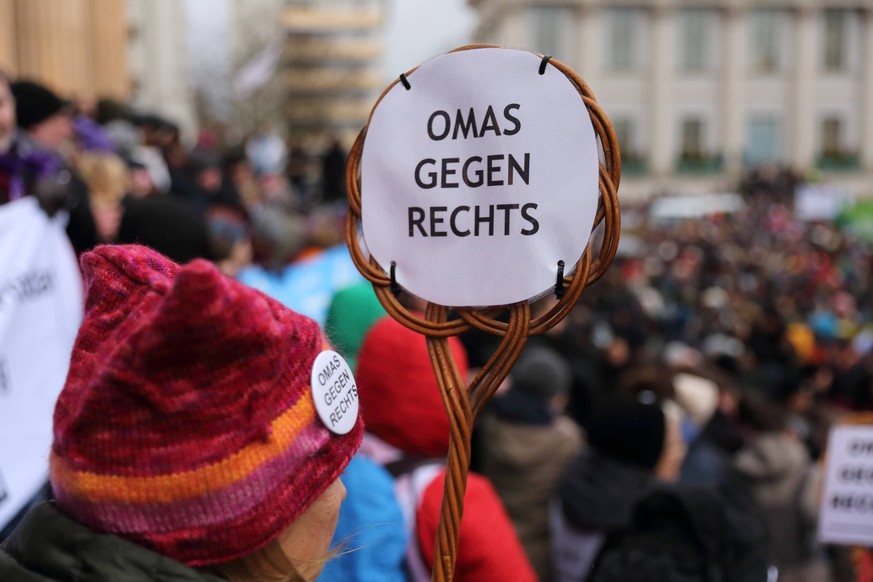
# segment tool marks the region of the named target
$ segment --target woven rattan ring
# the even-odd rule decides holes
[[[428,350],[450,423],[450,439],[447,473],[439,527],[436,538],[433,580],[452,581],[470,456],[470,438],[474,420],[506,377],[519,355],[527,337],[546,332],[570,313],[586,285],[600,278],[611,263],[617,248],[620,230],[620,215],[617,194],[621,171],[618,145],[612,125],[583,80],[567,66],[541,54],[542,71],[547,66],[555,67],[573,83],[589,113],[603,155],[599,170],[599,203],[592,232],[602,226],[602,237],[596,237],[599,247],[595,252],[590,241],[574,268],[557,284],[560,300],[547,312],[532,321],[529,301],[481,309],[457,309],[429,303],[423,318],[405,308],[391,291],[392,280],[386,267],[364,254],[359,243],[359,229],[361,218],[361,186],[360,167],[368,126],[362,129],[351,149],[346,169],[349,206],[346,228],[346,238],[353,261],[363,276],[371,282],[382,305],[393,318],[427,338]],[[497,350],[468,386],[460,376],[448,345],[448,339],[473,328],[503,337]],[[414,68],[386,88],[373,107],[374,112],[384,96],[398,83],[406,84]],[[479,44],[460,47],[451,52],[500,47]]]

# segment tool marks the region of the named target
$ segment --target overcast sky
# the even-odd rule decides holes
[[[385,67],[387,78],[390,79],[432,57],[451,49],[471,42],[475,26],[475,12],[467,6],[466,0],[388,0],[388,10],[386,26],[386,52]]]
[[[385,68],[386,79],[390,79],[430,58],[453,48],[470,42],[475,28],[475,12],[467,6],[467,0],[386,0],[385,47]],[[229,62],[229,45],[215,40],[228,38],[226,31],[230,23],[229,2],[243,0],[186,0],[186,14],[190,26],[189,53],[193,64],[218,67]]]
[[[476,23],[474,11],[467,6],[467,0],[386,0],[384,60],[382,68],[386,84],[400,74],[437,55],[472,41]],[[223,97],[229,89],[231,64],[233,60],[230,28],[232,24],[232,3],[244,0],[185,0],[185,11],[189,27],[188,56],[192,86],[202,87],[215,113],[223,116],[227,110]],[[258,0],[263,5],[282,4],[275,0]]]

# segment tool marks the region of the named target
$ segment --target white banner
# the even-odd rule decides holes
[[[873,425],[843,425],[834,427],[830,433],[827,451],[824,489],[821,503],[819,525],[819,538],[821,542],[835,544],[873,546]]]
[[[845,208],[851,205],[855,198],[849,190],[830,184],[802,184],[796,189],[795,198],[795,214],[798,219],[804,221],[832,221]]]
[[[238,97],[242,99],[248,98],[257,90],[269,81],[274,75],[281,58],[284,47],[285,36],[280,36],[272,41],[241,68],[234,79],[234,88]]]
[[[525,51],[491,48],[453,52],[435,58],[418,67],[408,78],[409,88],[398,82],[375,107],[367,132],[361,163],[362,228],[365,245],[386,271],[394,262],[397,282],[412,294],[445,306],[498,306],[531,299],[555,287],[560,260],[569,275],[588,243],[598,202],[598,147],[589,114],[575,85],[554,66],[541,67],[541,57]]]
[[[35,198],[27,197],[0,207],[0,529],[6,524],[40,488],[48,477],[48,457],[52,436],[51,426],[55,402],[66,378],[72,347],[83,313],[82,282],[75,255],[64,231],[65,215],[50,219],[39,207]]]

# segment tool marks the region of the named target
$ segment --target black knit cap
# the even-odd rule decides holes
[[[606,456],[648,470],[654,469],[660,458],[665,444],[665,415],[657,404],[645,404],[634,401],[616,400],[605,404],[595,410],[588,424],[588,440],[591,446]]]
[[[16,101],[17,126],[28,130],[51,117],[63,111],[68,107],[68,103],[60,98],[52,91],[43,85],[32,81],[24,81],[13,82],[10,87]]]
[[[543,398],[548,399],[558,394],[566,394],[571,387],[572,377],[571,369],[562,356],[550,348],[539,345],[529,345],[524,348],[517,362],[511,372],[511,390],[522,391]]]

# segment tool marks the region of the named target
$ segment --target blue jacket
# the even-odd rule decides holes
[[[405,555],[408,538],[401,509],[395,495],[393,479],[385,468],[366,458],[355,455],[340,478],[348,491],[340,510],[339,519],[332,546],[339,550],[339,555],[326,564],[318,582],[406,582]]]

